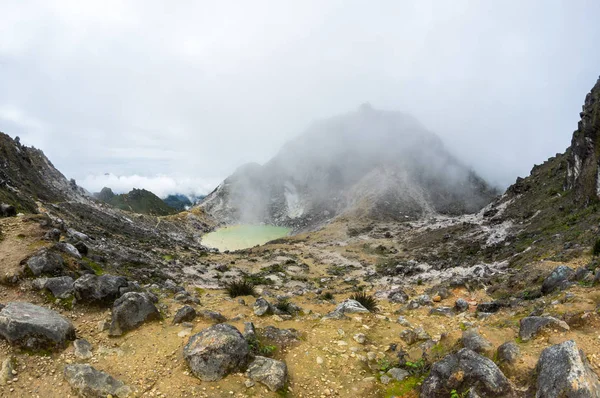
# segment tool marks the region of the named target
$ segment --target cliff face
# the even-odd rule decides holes
[[[565,188],[574,190],[576,200],[586,205],[600,199],[600,170],[599,166],[600,158],[600,78],[597,83],[587,95],[580,114],[581,119],[578,125],[578,129],[574,132],[571,145],[567,152],[567,175],[565,183]]]
[[[439,138],[410,116],[402,113],[376,110],[365,104],[357,111],[315,123],[303,134],[283,147],[277,156],[263,166],[255,164],[243,166],[226,180],[199,205],[218,220],[227,223],[252,223],[261,222],[289,226],[296,229],[315,226],[342,214],[352,214],[378,220],[408,220],[436,213],[454,215],[475,212],[491,201],[496,193],[484,181],[447,151]]]
[[[58,202],[67,201],[86,202],[87,198],[86,192],[75,184],[74,180],[69,181],[54,167],[41,150],[21,145],[18,139],[13,139],[4,133],[0,133],[0,201],[13,205],[20,211],[33,212],[37,211],[36,199],[45,202]]]

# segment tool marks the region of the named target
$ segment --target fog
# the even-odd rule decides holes
[[[288,1],[214,2],[105,1],[101,2],[4,0],[0,4],[0,131],[20,137],[23,144],[42,148],[58,169],[91,191],[109,183],[116,192],[145,187],[161,195],[177,192],[205,193],[245,162],[266,163],[285,143],[306,129],[313,121],[352,111],[368,100],[375,108],[412,114],[424,127],[440,136],[446,147],[462,162],[495,185],[505,187],[550,156],[568,147],[585,96],[600,74],[600,54],[598,50],[600,1],[463,1],[441,2]]]

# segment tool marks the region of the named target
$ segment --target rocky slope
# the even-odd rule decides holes
[[[151,192],[144,189],[134,189],[125,194],[114,194],[110,188],[104,187],[100,192],[92,194],[95,198],[122,210],[130,211],[136,213],[160,216],[175,214],[178,211],[170,206],[157,196]]]
[[[216,219],[226,223],[253,223],[262,222],[293,227],[297,230],[318,225],[339,215],[348,213],[376,220],[410,220],[437,213],[453,215],[475,212],[491,201],[496,194],[484,181],[450,154],[436,135],[428,131],[413,118],[401,113],[376,110],[364,104],[358,111],[316,123],[303,134],[283,147],[277,156],[263,166],[252,164],[241,167],[201,202],[200,207]]]

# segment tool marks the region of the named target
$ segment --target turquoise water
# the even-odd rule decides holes
[[[237,225],[220,228],[215,231],[205,235],[202,239],[201,243],[205,246],[219,249],[220,251],[231,250],[238,250],[248,248],[257,245],[261,245],[269,241],[288,235],[291,230],[290,228],[280,227],[268,225]]]

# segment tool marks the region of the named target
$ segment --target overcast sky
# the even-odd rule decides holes
[[[440,135],[452,152],[490,181],[504,187],[568,145],[585,96],[599,76],[600,1],[456,1],[282,1],[50,1],[4,0],[0,1],[0,130],[44,151],[57,168],[92,192],[107,184],[117,192],[141,186],[162,195],[172,192],[207,192],[244,162],[267,162],[285,141],[302,132],[312,120],[350,111],[367,101],[377,108],[409,112],[418,118],[426,127]]]

